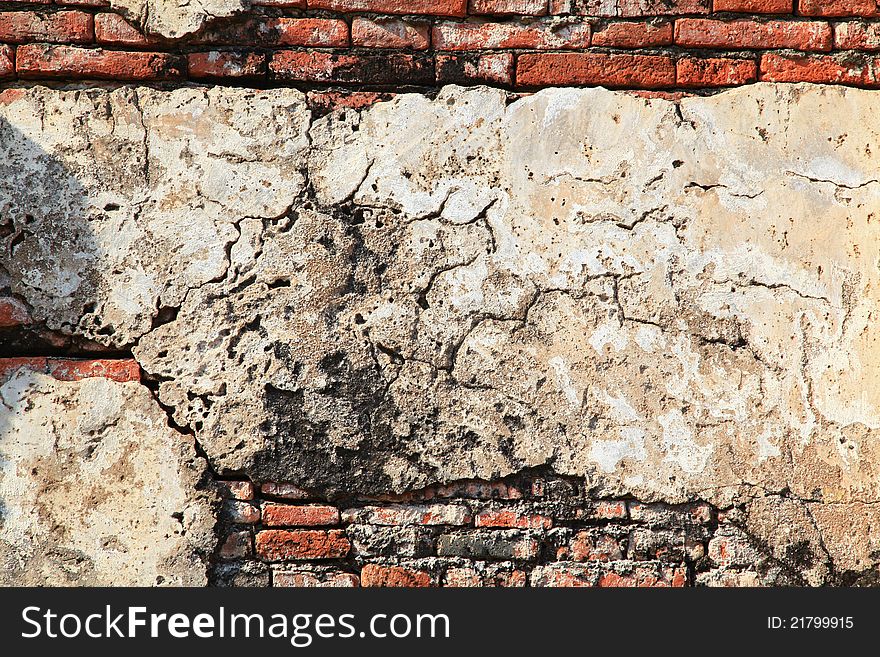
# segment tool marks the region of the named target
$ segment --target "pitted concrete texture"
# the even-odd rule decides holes
[[[120,347],[131,347],[178,423],[193,430],[215,469],[264,481],[287,481],[332,495],[399,491],[462,478],[493,479],[537,465],[585,478],[596,495],[676,502],[703,498],[721,507],[749,501],[770,542],[778,538],[762,498],[782,499],[791,528],[819,547],[821,532],[841,532],[849,521],[873,541],[870,504],[880,500],[880,348],[877,336],[880,220],[878,92],[836,87],[761,84],[677,103],[596,89],[547,90],[514,102],[498,89],[447,87],[434,99],[412,93],[361,111],[339,110],[315,121],[298,92],[230,89],[12,90],[0,95],[0,199],[10,229],[2,264],[36,316],[54,326]],[[876,552],[848,549],[842,537],[823,543],[840,563],[863,564]]]
[[[244,11],[250,8],[250,0],[197,0],[192,2],[177,0],[110,0],[110,4],[113,9],[141,27],[146,33],[170,39],[176,39],[197,32],[210,20],[229,17]]]
[[[167,417],[146,389],[137,383],[117,383],[100,377],[65,383],[22,368],[0,388],[0,585],[99,585],[108,586],[205,585],[208,559],[214,548],[214,501],[204,460],[196,455],[194,441],[168,427]]]

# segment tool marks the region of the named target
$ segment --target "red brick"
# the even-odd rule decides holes
[[[459,51],[464,50],[504,49],[510,48],[521,49],[577,49],[589,47],[591,29],[589,23],[577,23],[569,25],[557,25],[553,23],[540,21],[527,24],[513,23],[440,23],[434,27],[432,35],[433,47],[437,50]]]
[[[475,518],[475,526],[480,527],[494,527],[509,528],[532,529],[549,529],[552,525],[552,518],[543,515],[530,513],[524,513],[511,510],[487,510],[478,514]]]
[[[438,84],[457,84],[464,85],[479,84],[502,85],[508,86],[513,84],[515,61],[513,53],[463,53],[461,54],[437,54],[435,63],[437,80]]]
[[[22,43],[36,41],[55,43],[90,43],[93,39],[93,20],[90,14],[79,11],[62,11],[48,14],[44,14],[28,11],[18,11],[14,12],[0,12],[0,41],[10,43]]]
[[[252,549],[250,532],[246,531],[235,532],[227,536],[220,549],[219,556],[223,559],[230,559],[245,558],[250,556]]]
[[[330,530],[326,531],[316,530],[265,530],[259,532],[256,537],[256,552],[263,559],[273,561],[292,559],[329,559],[344,558],[350,550],[350,543],[341,530]]]
[[[618,12],[621,17],[659,16],[666,15],[674,16],[696,14],[709,14],[711,7],[711,0],[618,0]]]
[[[307,104],[312,111],[322,114],[341,108],[362,109],[369,107],[376,103],[392,99],[395,94],[377,92],[355,91],[340,92],[336,91],[309,91],[307,95]]]
[[[811,51],[827,51],[831,49],[833,38],[830,24],[816,21],[759,21],[744,19],[729,21],[706,19],[680,19],[675,23],[675,43],[687,47],[738,49],[753,49],[786,48]]]
[[[87,378],[98,377],[110,379],[120,382],[140,381],[140,368],[134,359],[105,360],[80,360],[56,358],[49,358],[48,363],[49,373],[56,379],[66,381],[75,381]]]
[[[43,357],[16,357],[12,358],[0,358],[0,384],[11,378],[19,369],[27,369],[32,371],[46,373],[48,369],[47,359]]]
[[[609,571],[601,574],[598,581],[598,587],[684,587],[686,583],[686,572],[683,567],[660,567],[637,565],[628,572]]]
[[[594,46],[629,48],[650,47],[669,45],[673,43],[673,27],[672,22],[665,20],[655,22],[615,22],[607,23],[602,29],[593,32],[591,44]]]
[[[426,50],[430,42],[430,26],[426,23],[417,23],[395,19],[371,19],[356,17],[352,23],[352,43],[356,46],[380,48]]]
[[[587,508],[583,509],[579,509],[576,515],[579,519],[608,520],[626,519],[628,515],[626,502],[618,500],[602,500],[593,503]]]
[[[117,14],[111,13],[103,13],[95,15],[95,40],[100,44],[131,46],[146,46],[155,43],[155,39],[148,38],[133,25]]]
[[[516,84],[522,87],[539,87],[551,85],[600,85],[614,87],[656,88],[675,85],[675,64],[670,56],[588,53],[553,53],[549,54],[523,54],[518,59]]]
[[[522,587],[526,586],[527,576],[523,570],[491,569],[480,570],[476,568],[464,567],[448,568],[444,575],[443,582],[444,587],[468,588],[483,587],[501,587],[505,588]]]
[[[11,47],[6,45],[0,45],[0,80],[8,79],[14,77],[15,71],[14,66],[13,51]],[[0,320],[11,321],[13,315],[10,312],[10,308],[7,304],[4,308],[0,308]],[[17,324],[5,324],[5,326],[13,326]]]
[[[880,50],[880,23],[865,23],[854,21],[834,23],[834,49],[846,50],[848,49],[873,51]]]
[[[86,49],[67,46],[55,46],[40,44],[29,44],[18,47],[16,55],[16,67],[20,76],[26,78],[85,78],[118,80],[160,80],[177,79],[182,77],[181,60],[177,57],[166,53],[109,51],[101,49]]]
[[[753,60],[725,58],[686,58],[677,60],[677,82],[679,86],[690,87],[710,87],[740,85],[754,82],[757,78],[757,63]]]
[[[455,16],[464,17],[467,12],[467,0],[308,0],[308,8],[313,9],[323,9],[341,12],[373,12],[387,14],[421,14],[426,15]]]
[[[372,506],[345,510],[342,515],[342,520],[347,523],[360,523],[393,526],[394,525],[452,525],[457,526],[469,524],[472,519],[470,511],[467,507],[459,504],[431,504],[427,505],[395,505],[382,507]]]
[[[485,500],[494,499],[514,500],[523,498],[522,492],[513,485],[502,482],[494,482],[467,480],[434,487],[426,489],[424,499],[430,499],[434,497],[449,498],[459,497],[473,499],[481,499]]]
[[[842,16],[875,17],[880,15],[880,5],[874,0],[800,0],[798,7],[798,13],[805,16],[837,17]]]
[[[782,55],[767,53],[762,56],[760,64],[760,80],[775,82],[807,82],[833,84],[837,83],[872,86],[876,79],[869,62],[863,57],[849,54],[845,56],[829,55]]]
[[[284,505],[272,503],[265,503],[262,509],[262,516],[263,524],[269,526],[318,526],[335,525],[339,523],[340,517],[338,508],[327,505],[308,505],[302,506]]]
[[[405,587],[409,588],[420,587],[428,587],[432,585],[432,578],[430,574],[424,571],[400,566],[385,566],[374,564],[368,564],[363,567],[361,574],[361,586],[366,587]]]
[[[265,54],[249,52],[232,52],[210,51],[212,52],[194,53],[188,55],[188,68],[190,77],[197,79],[234,78],[250,78],[262,76],[266,73],[267,58]]]
[[[535,16],[547,14],[547,0],[470,0],[470,8],[469,13],[475,15],[528,15]]]
[[[276,587],[321,588],[354,588],[360,586],[360,579],[358,575],[341,571],[300,571],[280,570],[274,572],[272,584]]]
[[[255,496],[255,487],[250,481],[222,481],[217,483],[221,494],[225,498],[240,500],[245,501],[253,500]]]
[[[294,499],[299,500],[306,499],[313,497],[311,493],[303,489],[291,484],[277,483],[265,483],[260,486],[262,494],[272,497],[276,497],[286,499]]]
[[[793,0],[714,0],[713,9],[714,12],[730,12],[756,14],[787,14],[792,13],[793,7]]]
[[[0,328],[16,327],[32,323],[32,319],[25,304],[12,297],[0,297]],[[8,46],[0,45],[0,78],[13,75],[14,71],[12,49]]]
[[[270,64],[270,74],[274,79],[305,82],[331,82],[365,84],[394,84],[398,85],[415,84],[433,84],[434,80],[433,62],[429,59],[408,54],[390,53],[357,55],[307,51],[278,51],[273,54]]]

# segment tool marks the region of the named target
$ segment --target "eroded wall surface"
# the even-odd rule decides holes
[[[198,443],[216,476],[293,484],[325,499],[388,495],[461,480],[494,480],[535,470],[581,481],[592,498],[679,504],[702,501],[717,509],[744,508],[750,535],[768,549],[806,544],[805,582],[822,584],[833,570],[862,573],[876,562],[877,440],[880,429],[880,349],[876,332],[880,194],[876,92],[840,87],[759,84],[708,97],[652,99],[601,89],[548,89],[517,101],[497,89],[446,87],[434,97],[408,93],[368,108],[313,115],[300,91],[227,88],[9,89],[0,94],[0,186],[8,286],[36,322],[118,352],[131,350],[152,389],[128,390],[152,421],[168,417],[176,428],[150,434],[158,440],[175,435],[184,453]],[[18,380],[2,442],[5,458],[28,451],[21,428],[54,384]],[[184,490],[196,461],[183,457],[166,475]],[[22,560],[14,539],[3,558]],[[6,517],[4,532],[27,532]]]

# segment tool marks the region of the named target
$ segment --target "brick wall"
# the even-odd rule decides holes
[[[581,481],[532,473],[499,482],[464,481],[394,497],[328,502],[292,485],[268,484],[258,487],[246,481],[221,482],[226,500],[222,517],[223,533],[213,574],[214,584],[224,586],[290,586],[519,587],[620,586],[661,587],[754,585],[760,582],[761,551],[737,525],[738,508],[720,510],[702,502],[682,505],[648,504],[630,499],[593,499]]]
[[[430,87],[449,83],[497,85],[526,91],[552,85],[601,85],[615,88],[692,90],[746,84],[761,80],[784,82],[803,81],[877,87],[880,46],[880,5],[873,0],[468,0],[259,0],[245,16],[212,22],[195,35],[173,42],[146,35],[97,0],[41,0],[25,3],[0,0],[0,80],[124,80],[178,82],[186,80],[236,82],[254,86],[291,85],[319,88],[336,85],[387,89]]]

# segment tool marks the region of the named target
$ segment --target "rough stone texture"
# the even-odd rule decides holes
[[[147,33],[171,39],[179,38],[198,31],[211,19],[228,17],[246,10],[250,8],[250,0],[197,0],[193,2],[180,2],[180,0],[109,0],[112,8],[140,26]]]
[[[207,581],[207,561],[215,546],[213,497],[205,482],[206,463],[196,455],[194,441],[167,427],[167,418],[146,389],[136,383],[118,383],[99,377],[73,382],[59,381],[23,368],[0,387],[0,567],[0,585],[50,585],[109,586],[204,585]]]
[[[746,521],[756,539],[781,548],[802,541],[805,579],[819,583],[826,575],[822,553],[848,571],[876,561],[873,501],[879,500],[880,349],[870,321],[877,314],[880,187],[876,177],[880,132],[874,125],[880,99],[876,92],[842,88],[762,84],[717,95],[671,102],[594,89],[545,91],[512,103],[501,90],[446,88],[434,99],[409,94],[361,111],[342,110],[312,122],[299,92],[225,89],[6,92],[0,106],[0,196],[14,249],[0,262],[38,319],[133,351],[179,424],[193,429],[216,469],[336,494],[395,492],[465,478],[493,479],[537,465],[586,479],[593,494],[675,502],[704,499],[720,507],[746,503]],[[867,537],[864,546],[848,546],[848,527]]]

